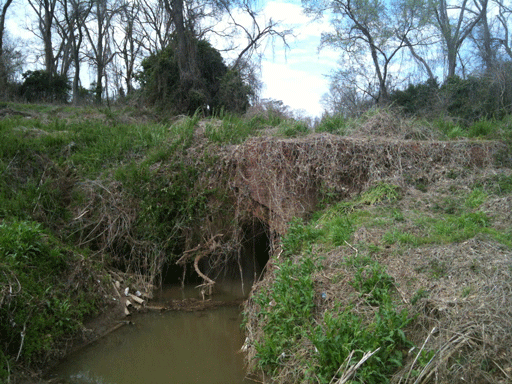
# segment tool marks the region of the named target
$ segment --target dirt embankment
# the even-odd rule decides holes
[[[280,253],[280,243],[294,217],[308,219],[318,210],[336,202],[347,201],[381,181],[398,186],[402,196],[396,208],[402,211],[405,220],[389,223],[403,232],[420,230],[406,212],[427,217],[435,215],[438,210],[457,210],[458,199],[448,204],[446,200],[462,191],[469,193],[474,185],[489,186],[488,196],[479,206],[495,230],[505,232],[512,226],[510,193],[497,195],[491,182],[494,176],[510,176],[511,150],[501,142],[469,141],[398,140],[388,137],[343,137],[318,133],[292,140],[267,136],[249,139],[238,145],[208,144],[203,131],[196,126],[191,146],[180,152],[179,165],[160,159],[146,169],[147,182],[138,184],[137,165],[124,172],[124,182],[111,176],[80,180],[75,172],[59,172],[58,161],[41,158],[39,185],[58,181],[59,196],[51,199],[71,212],[71,223],[63,222],[58,226],[73,235],[79,247],[89,247],[99,254],[110,254],[113,261],[130,273],[146,273],[143,285],[161,272],[167,256],[161,249],[167,239],[158,243],[144,232],[145,228],[163,228],[163,236],[180,231],[179,239],[182,264],[198,269],[213,280],[222,265],[234,262],[241,269],[240,259],[249,256],[255,259],[255,238],[264,241],[268,260],[265,277],[254,289],[261,289],[272,284],[273,264]],[[477,363],[485,360],[499,379],[512,377],[509,348],[499,343],[509,336],[510,323],[502,322],[510,312],[510,287],[502,282],[510,281],[510,251],[496,238],[474,237],[452,244],[430,244],[409,248],[384,240],[387,229],[377,226],[360,226],[355,231],[350,245],[326,251],[325,271],[314,276],[317,293],[325,293],[329,300],[318,303],[318,312],[344,301],[339,292],[345,292],[346,284],[332,276],[347,273],[338,262],[347,255],[372,246],[381,262],[387,267],[402,295],[405,306],[410,306],[417,291],[426,290],[431,294],[412,309],[423,315],[416,329],[411,330],[412,339],[419,343],[429,337],[430,349],[443,351],[436,367],[451,362],[451,358],[477,345],[471,354]],[[192,220],[176,222],[174,226],[151,227],[150,216],[154,212],[162,223],[183,212],[195,214]],[[20,189],[25,182],[21,158],[15,155],[8,164],[9,173],[18,173]],[[38,206],[33,212],[42,212],[40,222],[50,222],[53,210]],[[175,183],[187,181],[191,176],[195,178],[189,190],[172,189]],[[116,317],[92,325],[97,329],[105,329]],[[117,296],[110,280],[106,285],[111,292],[102,296],[110,298]],[[258,334],[258,324],[249,322],[251,333]],[[457,288],[466,286],[463,299],[457,296]],[[74,148],[61,153],[60,160],[67,158]],[[427,380],[439,371],[433,370],[424,374]],[[435,325],[439,333],[428,336]],[[69,132],[61,131],[65,137],[74,137]],[[462,321],[472,315],[470,323]],[[370,204],[368,210],[379,208]],[[81,199],[71,201],[76,194]],[[176,145],[171,152],[179,152]],[[399,227],[404,223],[412,227]]]
[[[315,322],[322,324],[323,313],[336,313],[341,306],[355,306],[354,311],[374,317],[376,309],[352,302],[354,291],[352,280],[355,270],[343,263],[350,257],[365,255],[378,261],[392,278],[400,308],[405,309],[415,319],[404,332],[415,346],[405,355],[402,368],[396,371],[393,382],[410,383],[450,382],[463,383],[503,383],[512,381],[512,363],[510,345],[512,325],[512,252],[509,244],[512,225],[512,202],[510,152],[506,145],[498,142],[442,142],[403,140],[347,138],[319,135],[297,140],[253,139],[234,150],[232,159],[233,181],[246,209],[269,224],[270,229],[281,235],[286,233],[288,222],[295,216],[308,218],[320,203],[348,200],[381,181],[401,187],[401,198],[393,204],[371,204],[358,208],[368,217],[378,216],[379,224],[358,224],[348,243],[338,247],[313,246],[313,253],[325,257],[322,269],[313,275],[315,295]],[[298,338],[297,343],[303,346],[283,353],[279,369],[271,375],[278,382],[293,382],[314,365],[317,358],[311,340]],[[264,327],[267,320],[259,315],[262,308],[250,300],[247,304],[248,332],[253,346],[265,342]],[[253,288],[255,293],[272,292],[276,268],[280,269],[279,246],[274,251],[277,258],[269,260],[266,277]],[[257,372],[263,373],[256,358],[257,350],[249,347],[249,362]],[[479,218],[481,227],[473,232],[465,227],[470,218]],[[470,199],[481,193],[483,198],[476,202]],[[342,379],[334,374],[335,383]]]
[[[281,234],[286,232],[287,225],[293,217],[304,217],[316,210],[320,202],[339,201],[365,189],[370,184],[383,179],[403,185],[428,185],[441,179],[458,169],[480,169],[494,166],[497,157],[506,152],[506,146],[498,142],[475,142],[461,141],[453,142],[402,140],[383,138],[353,138],[322,134],[299,139],[256,138],[234,148],[224,157],[226,172],[230,175],[229,186],[234,188],[237,201],[242,201],[246,208],[251,207],[254,215],[268,223],[271,229]]]

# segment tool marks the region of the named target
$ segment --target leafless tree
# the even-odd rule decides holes
[[[126,85],[126,91],[128,95],[133,93],[133,79],[136,62],[140,57],[144,46],[143,42],[145,38],[140,32],[139,26],[141,9],[139,2],[126,2],[120,11],[120,16],[118,25],[119,29],[118,35],[122,36],[121,40],[114,39],[117,52],[120,54],[124,70],[122,74]]]
[[[229,4],[226,1],[221,3],[229,20],[230,29],[226,37],[231,37],[241,34],[244,38],[246,42],[242,48],[238,47],[232,47],[229,49],[239,49],[237,56],[232,65],[232,69],[243,70],[244,66],[255,56],[259,56],[262,52],[260,49],[263,43],[270,39],[273,45],[278,40],[282,43],[285,48],[289,48],[287,39],[293,36],[293,31],[290,29],[281,29],[280,22],[271,18],[267,21],[262,23],[260,16],[260,12],[252,8],[249,2],[245,1],[236,8],[237,13],[249,16],[250,24],[243,24],[237,20],[238,16],[234,14]]]
[[[116,53],[112,48],[112,42],[114,30],[114,17],[119,14],[124,5],[115,0],[93,0],[93,6],[92,13],[94,20],[86,26],[85,31],[89,44],[89,50],[87,57],[96,69],[95,103],[101,104],[104,90],[104,79],[106,75],[106,69],[108,65],[113,59]]]
[[[487,0],[473,0],[473,4],[469,4],[469,0],[464,0],[459,4],[450,5],[446,0],[437,0],[431,2],[431,8],[433,15],[433,23],[440,33],[446,54],[447,68],[447,77],[455,76],[458,58],[461,46],[465,40],[470,34],[475,26],[479,23],[487,11]],[[457,12],[458,17],[451,17]]]
[[[378,103],[386,103],[389,99],[389,91],[388,86],[390,65],[400,50],[406,46],[406,39],[413,26],[403,23],[399,17],[395,17],[388,4],[380,0],[370,2],[362,0],[333,0],[326,3],[328,4],[311,1],[305,2],[307,12],[311,14],[321,14],[329,10],[333,16],[330,22],[335,31],[322,34],[322,45],[338,48],[347,55],[354,57],[358,56],[360,61],[364,62],[363,58],[368,55],[378,87],[378,92],[373,96]]]
[[[512,59],[512,50],[510,40],[509,26],[510,18],[512,14],[512,9],[506,4],[504,0],[495,0],[495,2],[498,7],[498,13],[497,18],[499,22],[500,28],[500,32],[497,40],[509,58]]]
[[[5,59],[4,52],[4,37],[5,23],[7,11],[13,0],[5,0],[2,2],[0,2],[1,9],[0,20],[0,88],[5,89],[7,82],[7,75]]]
[[[165,0],[138,0],[139,10],[136,27],[138,28],[137,34],[141,36],[138,42],[148,54],[153,54],[167,46],[170,42],[170,37],[173,30],[173,26],[170,14],[168,13],[164,4]]]
[[[375,103],[379,90],[379,84],[370,66],[364,64],[355,56],[343,60],[338,70],[334,71],[330,76],[330,85],[329,92],[323,96],[321,102],[328,111],[332,113],[340,113],[347,117],[356,117]]]
[[[53,34],[56,8],[57,4],[57,0],[28,0],[28,3],[35,13],[37,17],[37,27],[31,31],[43,41],[44,61],[46,71],[51,74],[56,74],[57,62],[59,54],[55,54],[54,49]],[[61,41],[60,48],[63,45]]]
[[[435,78],[434,71],[425,56],[430,53],[438,40],[429,33],[429,16],[428,7],[425,0],[406,0],[404,1],[399,1],[398,6],[395,10],[395,17],[400,18],[401,22],[396,31],[397,37],[403,41],[413,59],[425,72],[430,80]]]
[[[74,70],[72,86],[72,98],[74,105],[79,102],[80,71],[82,60],[81,50],[84,39],[84,31],[87,20],[91,12],[93,4],[91,0],[60,0],[63,11],[63,21],[59,23],[62,34],[66,36],[68,42],[66,45],[66,55],[67,59],[63,58],[63,69],[63,73],[68,73],[66,66],[73,64]]]
[[[489,11],[483,12],[482,11],[480,6],[480,12],[482,12],[482,15],[480,23],[476,25],[475,29],[476,31],[476,37],[474,34],[472,37],[474,42],[478,49],[479,54],[485,64],[486,70],[491,70],[495,67],[497,59],[497,50],[496,44],[491,27],[491,22],[489,19]],[[482,3],[482,7],[487,5],[485,2],[488,0],[480,0],[480,3]]]

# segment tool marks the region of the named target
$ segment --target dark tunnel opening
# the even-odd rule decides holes
[[[252,261],[253,282],[257,281],[269,259],[271,250],[270,232],[268,226],[260,221],[255,221],[243,227],[244,235],[244,239],[242,243],[242,257],[246,262],[251,263]]]
[[[199,266],[200,270],[219,284],[230,283],[239,284],[243,282],[244,290],[248,292],[254,282],[258,280],[265,266],[269,259],[271,250],[270,231],[268,225],[260,220],[255,219],[242,225],[242,238],[239,248],[227,255],[221,264],[215,263],[212,257],[206,257],[200,261]],[[162,285],[174,285],[181,284],[184,274],[184,268],[173,262],[165,264],[162,271]],[[204,283],[198,275],[194,269],[193,265],[188,265],[185,272],[185,284],[190,285],[198,285]]]
[[[194,270],[193,266],[189,265],[186,269],[183,266],[176,264],[175,260],[164,264],[162,271],[162,285],[174,285],[181,284],[184,277],[185,284],[202,284],[202,279],[197,274]]]

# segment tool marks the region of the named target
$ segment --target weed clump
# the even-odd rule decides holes
[[[348,258],[338,261],[346,271],[345,278],[332,290],[325,280],[326,261],[317,256],[315,250],[326,249],[348,244],[358,218],[357,209],[366,203],[380,201],[384,196],[395,197],[395,188],[381,184],[365,193],[351,204],[340,204],[326,210],[307,225],[301,220],[294,220],[282,242],[282,259],[273,261],[274,276],[269,286],[263,284],[245,309],[245,322],[255,346],[253,354],[257,368],[284,382],[293,382],[315,380],[321,383],[327,383],[344,378],[363,383],[380,383],[389,381],[393,373],[403,366],[404,351],[412,345],[403,331],[412,320],[405,309],[401,308],[397,298],[394,281],[386,272],[384,267],[367,255]],[[362,359],[367,360],[362,368],[352,369]]]
[[[512,217],[496,214],[507,209],[509,198],[502,195],[495,183],[506,180],[505,172],[498,177],[484,177],[470,184],[463,176],[433,182],[424,205],[419,203],[414,189],[381,182],[356,195],[312,215],[310,220],[296,219],[291,222],[276,258],[270,260],[267,268],[274,272],[254,287],[254,300],[249,300],[244,311],[245,325],[253,348],[249,349],[248,360],[253,372],[270,376],[277,382],[427,383],[434,379],[458,383],[505,382],[512,367],[509,351],[511,309],[509,292],[511,275],[510,232],[506,225]],[[338,242],[329,234],[334,227],[343,240]],[[342,229],[337,225],[340,221],[351,224]],[[301,308],[307,308],[307,315],[300,312]],[[455,188],[461,182],[465,188]],[[274,324],[268,328],[259,324]]]
[[[41,364],[62,356],[61,350],[63,339],[76,333],[82,326],[84,319],[97,311],[103,300],[101,286],[97,281],[104,278],[100,273],[86,267],[91,262],[63,245],[50,234],[42,229],[41,225],[33,221],[3,221],[0,225],[0,270],[1,274],[0,309],[0,333],[2,337],[0,353],[0,377],[6,379],[9,375],[9,367],[13,367],[22,362],[28,367],[35,369],[41,368]]]

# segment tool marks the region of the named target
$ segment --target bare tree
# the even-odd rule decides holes
[[[402,48],[406,46],[406,39],[412,27],[406,25],[398,18],[393,16],[389,6],[384,1],[376,0],[371,2],[363,0],[331,0],[327,4],[310,1],[304,2],[306,11],[311,14],[321,14],[329,10],[333,16],[331,22],[335,32],[322,33],[322,45],[341,49],[346,54],[353,57],[358,56],[360,61],[364,62],[363,57],[368,56],[378,85],[378,92],[373,96],[377,102],[386,103],[389,98],[388,81],[389,69],[393,59]]]
[[[7,11],[13,0],[6,0],[2,3],[4,4],[0,3],[1,8],[0,21],[0,88],[5,89],[7,82],[7,75],[5,59],[4,52],[4,37],[5,23]]]
[[[370,104],[366,92],[362,92],[358,84],[350,81],[344,81],[340,78],[335,81],[331,81],[329,92],[324,94],[321,99],[321,103],[326,111],[330,114],[335,115],[340,114],[346,117],[359,117],[363,112],[369,108]]]
[[[403,40],[404,43],[415,62],[425,71],[429,79],[435,79],[434,71],[425,57],[432,51],[432,47],[437,43],[436,38],[431,35],[428,30],[430,16],[428,11],[428,7],[425,0],[400,0],[395,10],[395,17],[400,18],[401,22],[396,31],[399,39]]]
[[[440,33],[446,54],[447,66],[447,76],[450,77],[455,75],[458,57],[460,49],[465,39],[469,36],[473,29],[481,20],[487,11],[487,0],[473,0],[473,8],[470,8],[469,0],[462,0],[462,4],[449,5],[446,0],[436,0],[431,2],[431,9],[433,13],[433,23]],[[458,16],[454,18],[455,12],[458,12]]]
[[[512,14],[512,9],[505,4],[504,0],[494,0],[498,7],[498,13],[497,18],[499,22],[501,31],[497,40],[505,51],[509,58],[512,59],[512,50],[510,41],[509,24],[509,19]]]
[[[471,36],[474,42],[478,49],[479,54],[485,64],[487,70],[491,70],[495,67],[497,59],[497,52],[495,39],[493,37],[493,32],[491,31],[491,27],[489,19],[489,15],[487,11],[483,12],[482,11],[483,6],[487,6],[486,0],[480,0],[482,7],[479,9],[482,14],[480,23],[475,26],[476,35]]]
[[[171,16],[167,11],[165,5],[165,0],[156,0],[152,2],[149,0],[138,0],[139,12],[136,25],[138,29],[137,34],[141,36],[138,43],[143,46],[145,51],[148,53],[153,54],[167,46],[170,42],[170,37],[174,27],[172,23]]]
[[[64,22],[59,23],[62,34],[67,37],[66,53],[63,58],[63,73],[68,73],[69,65],[73,64],[74,70],[72,86],[72,99],[75,106],[79,101],[80,70],[82,61],[81,49],[84,38],[84,29],[92,8],[93,4],[91,0],[60,0],[63,11]]]
[[[250,62],[254,55],[261,55],[261,49],[262,43],[270,39],[273,45],[278,39],[286,49],[289,48],[287,38],[293,36],[293,31],[290,29],[280,29],[280,22],[271,18],[262,25],[260,18],[260,13],[252,8],[249,2],[245,1],[237,8],[237,12],[249,16],[250,24],[243,24],[237,20],[237,15],[234,15],[229,3],[225,2],[221,3],[229,20],[230,26],[230,32],[226,33],[226,37],[232,37],[241,33],[246,41],[245,46],[239,50],[237,56],[232,65],[232,69],[242,70],[245,65]],[[240,47],[231,47],[231,51]]]
[[[57,61],[59,55],[55,55],[52,37],[52,33],[54,28],[55,12],[57,4],[57,0],[28,0],[29,4],[37,16],[37,25],[36,29],[32,31],[34,33],[42,40],[44,48],[44,62],[46,71],[52,75],[56,73]]]
[[[140,34],[140,30],[138,28],[140,20],[139,17],[141,10],[140,3],[136,2],[126,2],[120,11],[119,32],[117,35],[123,36],[119,43],[115,38],[114,42],[117,51],[121,57],[124,70],[122,74],[120,73],[124,78],[127,94],[133,94],[133,79],[136,62],[140,58],[143,47],[144,35]]]
[[[379,84],[377,79],[371,66],[365,65],[364,60],[366,58],[353,55],[342,60],[338,69],[329,75],[330,81],[329,93],[322,96],[322,103],[326,109],[332,113],[341,113],[345,116],[357,116],[374,104],[379,93]]]
[[[89,43],[90,50],[87,56],[96,69],[96,75],[95,102],[101,105],[104,88],[104,81],[106,74],[106,69],[108,65],[113,59],[116,53],[111,48],[112,40],[113,36],[114,18],[122,9],[123,5],[116,1],[106,0],[93,0],[93,6],[92,13],[94,17],[92,24],[86,26],[85,30]]]

